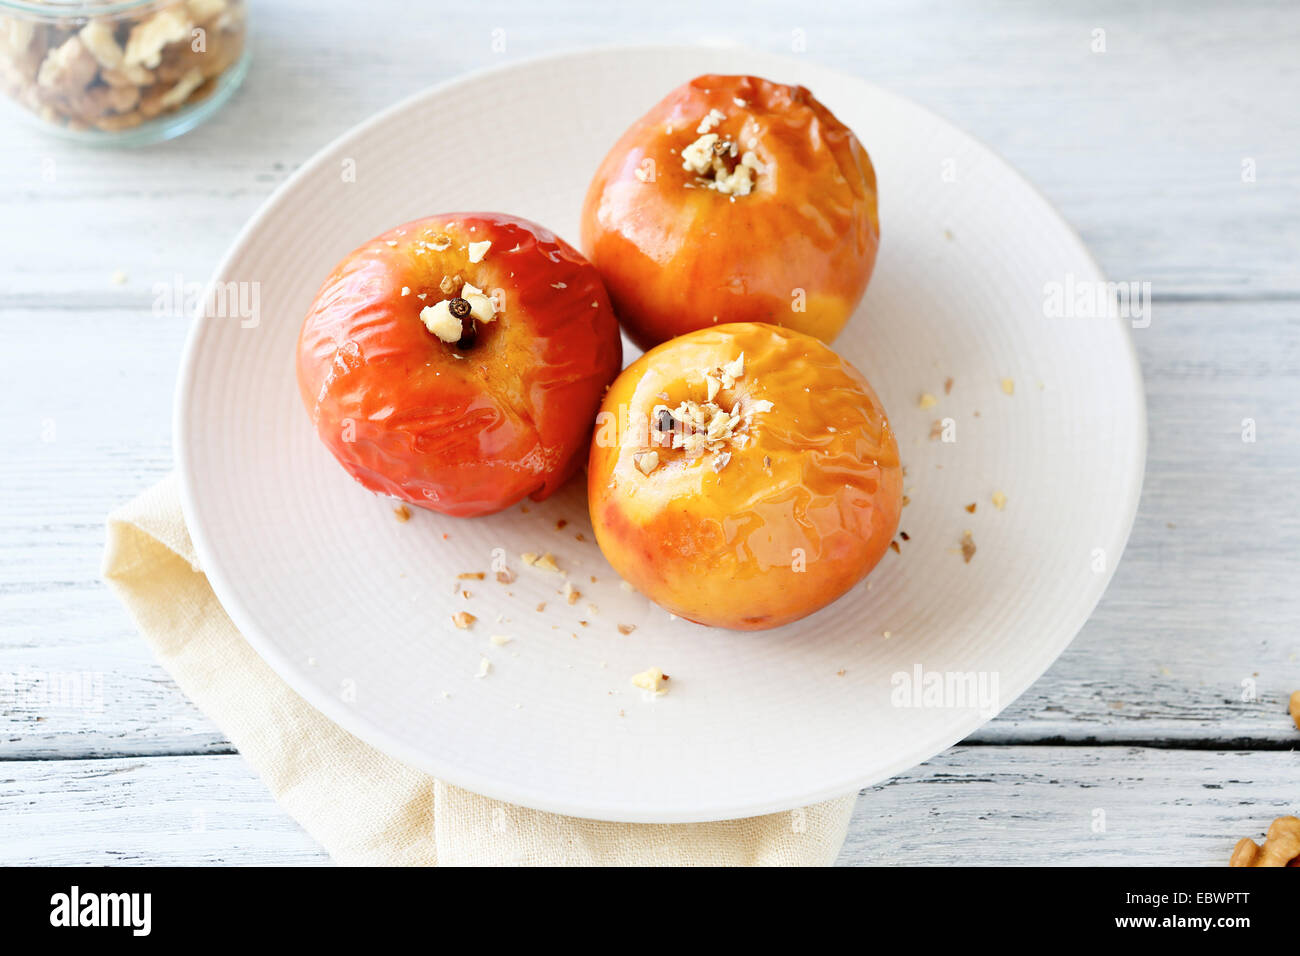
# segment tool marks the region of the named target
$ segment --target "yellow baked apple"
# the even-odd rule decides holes
[[[604,556],[625,580],[672,613],[700,624],[740,630],[766,629],[795,621],[833,602],[860,581],[884,555],[897,529],[901,507],[902,477],[896,441],[880,402],[862,374],[814,336],[763,323],[724,324],[686,334],[652,349],[624,370],[608,391],[597,419],[588,465],[588,508]]]

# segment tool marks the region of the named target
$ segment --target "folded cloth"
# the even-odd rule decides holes
[[[827,865],[834,861],[844,840],[856,794],[788,812],[736,820],[695,824],[625,824],[570,817],[515,806],[472,793],[402,764],[347,733],[303,701],[245,642],[216,598],[197,561],[182,512],[174,474],[109,516],[103,573],[160,661],[181,688],[223,731],[264,780],[273,796],[339,863],[350,865]]]

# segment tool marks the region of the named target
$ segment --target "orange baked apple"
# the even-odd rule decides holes
[[[677,88],[627,131],[603,160],[588,190],[582,215],[581,240],[585,252],[600,271],[627,334],[644,349],[681,334],[716,323],[762,321],[793,328],[832,342],[864,294],[875,261],[879,237],[875,172],[857,137],[803,87],[782,85],[752,76],[706,75]]]
[[[557,490],[581,463],[604,390],[621,368],[621,343],[616,319],[596,270],[572,247],[535,223],[493,212],[430,216],[393,229],[350,252],[325,281],[304,319],[296,352],[300,393],[319,435],[342,466],[366,487],[445,514],[468,516],[496,512],[528,496],[541,500]]]
[[[589,508],[597,539],[606,558],[624,579],[670,612],[698,623],[739,630],[766,629],[798,620],[834,601],[864,577],[888,549],[900,516],[902,479],[896,442],[881,404],[863,375],[816,338],[765,323],[722,325],[690,333],[651,350],[625,369],[608,391],[599,416],[588,465]]]

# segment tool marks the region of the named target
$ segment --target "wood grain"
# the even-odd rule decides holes
[[[1185,753],[1137,748],[961,746],[860,795],[840,865],[948,865],[977,862],[995,865],[1224,865],[1239,837],[1261,838],[1271,819],[1294,808],[1295,759],[1293,754],[1225,752]],[[0,764],[0,865],[203,864],[297,865],[329,862],[314,840],[270,802],[260,781],[239,755],[58,761],[13,761]]]

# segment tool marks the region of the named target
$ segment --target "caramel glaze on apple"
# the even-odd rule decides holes
[[[606,155],[589,188],[582,216],[582,246],[603,277],[625,329],[636,344],[647,349],[672,337],[715,323],[761,321],[792,327],[831,343],[856,307],[870,279],[879,241],[875,172],[857,137],[803,87],[776,84],[754,76],[702,76],[677,89],[632,126]],[[752,151],[762,168],[747,195],[722,194],[683,166],[682,151],[698,138],[700,125],[716,109],[722,116],[710,130],[739,147],[727,160],[733,167],[745,151]]]
[[[599,276],[577,251],[542,227],[518,218],[492,213],[443,214],[402,225],[368,242],[346,257],[322,285],[301,328],[297,359],[300,393],[321,438],[338,460],[363,486],[443,513],[465,516],[492,513],[529,496],[540,499],[552,494],[582,464],[592,421],[604,390],[622,365],[618,326]],[[498,302],[494,320],[474,325],[475,334],[449,344],[432,334],[420,317],[424,308],[458,295],[463,281],[475,285]],[[469,243],[492,243],[479,262],[470,261]]]
[[[589,506],[598,544],[614,568],[636,588],[673,613],[702,624],[742,630],[770,628],[794,621],[834,601],[861,580],[886,552],[899,523],[903,480],[896,442],[882,406],[862,374],[811,336],[763,324],[733,324],[697,331],[657,347],[629,366],[611,386],[599,416],[588,467]],[[743,351],[746,368],[733,389],[719,393],[719,405],[769,400],[773,408],[754,416],[744,430],[745,444],[717,471],[707,455],[692,459],[680,451],[668,451],[648,475],[636,468],[636,457],[652,445],[644,426],[658,405],[705,400],[701,371],[731,362]]]

